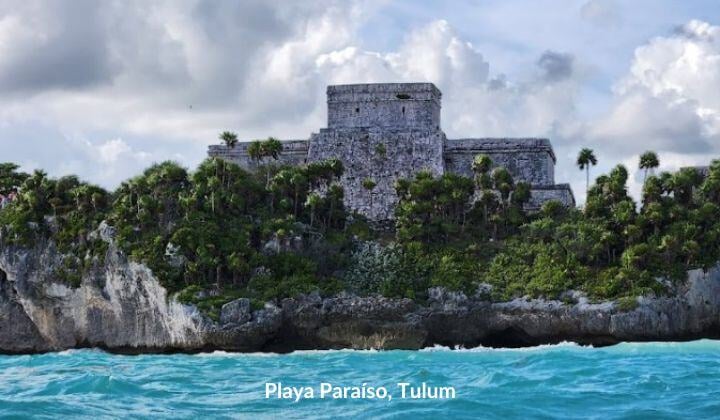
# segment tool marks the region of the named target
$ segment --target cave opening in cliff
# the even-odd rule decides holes
[[[496,348],[518,348],[536,345],[543,344],[542,340],[535,339],[529,335],[522,329],[515,327],[511,327],[488,334],[481,342],[481,345]]]

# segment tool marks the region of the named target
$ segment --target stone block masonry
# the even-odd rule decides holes
[[[277,161],[271,158],[267,158],[261,161],[256,161],[250,158],[247,152],[248,147],[252,142],[242,142],[231,148],[224,145],[213,145],[209,146],[208,153],[209,157],[221,158],[235,163],[247,170],[255,170],[260,165],[274,162],[279,165],[301,165],[306,163],[308,147],[308,140],[283,140],[283,151],[278,157]]]
[[[397,83],[395,84],[364,84],[329,86],[327,90],[328,116],[328,129],[354,128],[405,129],[429,131],[440,131],[440,107],[441,93],[432,83]]]
[[[393,185],[397,179],[410,177],[422,170],[427,170],[438,176],[444,172],[443,157],[443,147],[444,135],[441,131],[368,129],[353,129],[328,129],[312,135],[309,144],[308,161],[319,161],[331,158],[338,158],[343,162],[345,170],[341,182],[345,191],[346,205],[371,219],[379,221],[393,219],[394,209],[398,199]],[[371,190],[364,189],[363,181],[367,179],[371,180],[377,185]]]
[[[495,167],[501,166],[506,168],[513,176],[515,180],[522,180],[534,186],[546,186],[554,184],[554,172],[555,156],[550,143],[547,139],[537,138],[519,138],[515,139],[493,138],[467,138],[469,139],[448,140],[445,149],[446,170],[469,177],[473,176],[472,163],[475,156],[479,154],[488,155],[492,160]]]
[[[288,140],[283,142],[284,149],[277,164],[296,165],[337,157],[344,165],[345,171],[340,181],[345,191],[345,205],[375,221],[392,220],[397,200],[394,184],[397,179],[410,178],[420,171],[427,170],[438,176],[448,172],[473,177],[471,166],[473,158],[478,154],[487,154],[493,161],[495,166],[502,166],[508,169],[516,180],[530,183],[532,187],[529,209],[536,210],[546,201],[557,200],[568,206],[576,205],[569,184],[555,184],[554,175],[555,157],[550,140],[541,138],[481,138],[447,139],[440,126],[441,93],[432,83],[384,83],[329,86],[327,90],[328,116],[327,128],[323,128],[310,136],[309,140]],[[240,143],[233,148],[220,145],[209,146],[209,156],[221,158],[234,162],[249,170],[255,170],[258,164],[267,163],[252,161],[247,154],[248,143]],[[363,183],[367,178],[376,185],[370,190],[364,188]]]

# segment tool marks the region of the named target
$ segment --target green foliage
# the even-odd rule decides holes
[[[658,157],[656,153],[651,151],[647,151],[640,156],[639,161],[639,168],[645,171],[644,179],[647,179],[648,171],[655,169],[659,166],[659,161]]]
[[[59,279],[73,286],[78,286],[85,271],[93,257],[104,257],[106,248],[98,244],[98,240],[90,238],[89,234],[106,216],[109,208],[110,196],[106,191],[99,187],[79,181],[76,176],[68,176],[57,179],[51,179],[42,171],[36,170],[30,175],[18,172],[15,164],[1,164],[0,169],[0,186],[17,192],[16,198],[0,211],[0,224],[5,244],[32,247],[43,239],[52,235],[60,251],[74,257],[65,259],[66,265],[61,269],[55,271]]]
[[[430,262],[416,243],[405,246],[394,244],[383,246],[375,242],[367,242],[362,244],[353,251],[351,263],[343,278],[343,283],[347,289],[360,294],[380,294],[393,297],[409,297],[413,298],[425,293],[429,284]]]
[[[258,162],[265,160],[263,159],[271,158],[274,160],[278,160],[283,148],[282,142],[274,137],[270,137],[264,140],[255,140],[248,146],[247,151],[250,158]]]
[[[623,312],[631,311],[638,307],[639,304],[636,297],[626,296],[628,297],[622,297],[617,300],[616,305],[617,309]]]
[[[580,170],[586,170],[590,165],[595,166],[597,163],[597,159],[594,154],[592,150],[588,148],[583,148],[580,152],[577,159],[577,164]]]
[[[13,163],[8,162],[4,163],[0,163],[0,194],[4,195],[8,195],[22,185],[23,183],[29,176],[28,174],[18,171],[19,166]]]
[[[515,182],[505,168],[492,168],[492,162],[486,156],[478,155],[473,161],[474,188],[465,189],[468,180],[450,176],[437,178],[423,172],[411,180],[400,180],[396,186],[400,202],[397,209],[397,237],[400,242],[418,241],[427,247],[436,284],[444,280],[447,287],[456,290],[470,290],[479,280],[493,285],[492,293],[495,300],[524,296],[559,298],[568,289],[585,290],[591,297],[603,299],[666,292],[666,283],[654,280],[660,277],[682,282],[688,269],[713,266],[720,258],[720,218],[720,163],[714,161],[705,179],[695,169],[683,169],[673,174],[665,173],[647,178],[643,191],[642,206],[638,207],[627,192],[628,170],[620,164],[608,174],[600,176],[589,191],[584,211],[568,209],[556,202],[548,202],[535,214],[526,215],[522,208],[529,198],[529,185]],[[447,254],[467,246],[486,247],[495,243],[495,251],[479,257],[475,270],[461,270]],[[591,150],[584,150],[577,162],[584,170],[597,162]],[[654,168],[658,163],[652,153],[645,155],[642,168]],[[475,282],[461,283],[466,276],[461,273],[473,273]]]
[[[219,136],[220,140],[222,140],[225,145],[230,148],[234,148],[237,144],[238,142],[238,138],[237,134],[232,132],[227,131],[223,131]]]
[[[272,267],[285,242],[296,236],[302,237],[314,229],[325,235],[344,226],[343,190],[333,182],[342,172],[342,165],[337,161],[319,162],[303,168],[282,168],[266,183],[257,175],[246,172],[236,165],[219,159],[208,159],[191,175],[173,163],[167,162],[150,168],[141,176],[122,185],[118,191],[110,221],[119,229],[118,242],[132,257],[149,265],[160,277],[170,290],[178,290],[194,284],[221,289],[263,284],[261,279],[253,281],[257,267]],[[275,294],[260,289],[258,295],[281,297],[282,293],[300,292],[308,287],[288,286],[290,274],[274,274],[270,277],[276,282],[285,282],[285,286],[277,286]],[[317,276],[313,284],[325,279],[314,270],[310,270],[291,281],[295,285],[308,283],[311,276]],[[325,187],[325,194],[310,192],[321,185]],[[272,256],[265,256],[267,245]]]
[[[385,145],[381,143],[378,143],[375,147],[375,153],[379,156],[383,158],[386,156],[387,150]]]
[[[447,252],[438,258],[437,264],[433,266],[433,270],[430,281],[431,285],[443,287],[450,290],[457,291],[461,291],[468,295],[473,295],[476,291],[482,270],[482,265],[480,261],[472,256],[462,252]]]
[[[522,183],[515,184],[509,172],[503,168],[496,168],[489,176],[489,186],[485,186],[468,178],[450,172],[437,178],[428,172],[419,172],[413,180],[400,180],[396,185],[396,190],[400,200],[396,209],[396,222],[397,236],[400,241],[420,241],[430,244],[445,244],[453,242],[485,240],[489,235],[495,240],[513,233],[527,219],[523,208],[529,199],[529,185]],[[476,178],[477,182],[489,169],[490,163],[482,163],[482,171]],[[481,157],[475,161],[482,161]]]
[[[362,180],[362,187],[365,189],[369,191],[373,190],[377,184],[373,179],[369,178],[366,178]]]
[[[395,186],[398,197],[395,232],[374,231],[363,217],[346,213],[340,178],[344,172],[341,161],[334,159],[298,167],[268,165],[279,157],[283,145],[273,138],[251,144],[248,151],[258,163],[258,171],[251,173],[220,159],[207,159],[192,174],[172,161],[155,164],[140,175],[121,184],[113,194],[69,176],[51,180],[42,170],[27,175],[12,164],[0,164],[0,192],[17,192],[17,197],[0,212],[0,237],[5,245],[31,247],[50,237],[64,255],[62,266],[55,268],[55,277],[77,287],[90,269],[101,263],[109,245],[90,233],[104,220],[116,228],[118,245],[134,260],[147,264],[170,291],[177,292],[181,301],[195,304],[215,318],[223,304],[239,297],[249,297],[256,307],[263,302],[313,292],[332,294],[341,290],[423,300],[429,287],[438,286],[472,295],[485,283],[490,284],[492,299],[503,300],[526,296],[562,299],[568,290],[582,290],[595,299],[617,299],[620,310],[628,310],[637,295],[668,292],[668,285],[683,281],[687,269],[712,267],[720,258],[720,161],[713,162],[705,178],[695,169],[646,176],[641,202],[636,204],[627,191],[628,170],[620,164],[598,179],[588,191],[585,209],[569,209],[557,202],[546,202],[538,212],[526,213],[531,185],[515,181],[507,169],[494,166],[489,156],[479,155],[472,161],[473,177],[419,172],[411,179],[399,179]],[[643,170],[657,167],[656,156],[646,153],[639,164]],[[597,162],[591,150],[577,161],[585,169]],[[370,178],[361,181],[368,194],[378,185]],[[222,133],[221,138],[232,142],[234,133]]]
[[[590,166],[595,166],[597,163],[597,159],[594,154],[593,150],[587,148],[583,148],[579,153],[576,163],[579,169],[586,171],[586,190],[589,190],[589,176]]]

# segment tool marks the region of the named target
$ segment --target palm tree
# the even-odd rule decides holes
[[[511,174],[505,167],[499,167],[492,171],[491,177],[494,189],[500,192],[501,197],[504,205],[507,202],[513,189],[514,185],[513,179]]]
[[[471,168],[475,175],[476,186],[483,188],[487,187],[488,182],[489,180],[487,175],[490,170],[492,166],[492,162],[491,158],[486,155],[480,154],[475,156],[471,165]]]
[[[258,164],[263,157],[262,152],[262,145],[259,140],[255,140],[248,145],[247,149],[247,153],[251,160]]]
[[[488,173],[492,166],[492,159],[486,155],[479,154],[475,156],[471,165],[471,169],[475,174],[475,181],[476,185],[480,190],[480,201],[483,205],[484,223],[488,223],[488,206],[495,197],[494,193],[491,191],[492,181]]]
[[[321,198],[319,194],[315,193],[312,193],[307,196],[305,206],[310,209],[310,227],[312,228],[314,224],[315,215],[317,207],[321,202]]]
[[[492,159],[486,155],[482,154],[479,154],[475,156],[471,165],[472,170],[477,174],[487,173],[492,165]]]
[[[283,146],[281,141],[273,137],[270,137],[261,143],[261,153],[263,157],[271,157],[275,160],[279,160],[279,156],[283,149]]]
[[[639,169],[643,169],[645,173],[644,174],[644,182],[646,181],[649,169],[656,169],[659,165],[659,161],[658,157],[656,153],[651,151],[647,151],[641,155],[639,159]]]
[[[377,183],[372,179],[368,177],[362,180],[362,187],[368,191],[369,195],[370,203],[369,201],[370,207],[370,211],[372,211],[372,200],[373,202],[372,190],[376,187]]]
[[[224,142],[227,147],[232,149],[233,148],[237,145],[238,141],[238,137],[236,133],[228,131],[225,131],[220,134],[219,138]]]
[[[290,178],[290,182],[293,186],[294,194],[293,207],[294,205],[294,216],[298,217],[299,196],[303,186],[305,185],[306,179],[304,175],[300,171],[294,172]]]
[[[594,166],[597,164],[597,160],[592,149],[587,148],[583,148],[580,152],[577,159],[577,164],[580,170],[586,170],[586,191],[590,190],[589,189],[589,170],[591,165]]]

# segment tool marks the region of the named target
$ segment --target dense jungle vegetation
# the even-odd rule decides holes
[[[57,278],[78,287],[85,273],[103,260],[108,245],[92,233],[103,220],[115,229],[117,243],[133,260],[147,264],[169,290],[216,316],[222,303],[244,295],[257,303],[312,292],[331,294],[343,291],[425,300],[429,286],[442,286],[469,294],[482,293],[497,301],[522,296],[564,298],[567,290],[582,290],[595,300],[667,292],[684,279],[686,269],[711,267],[720,259],[720,161],[714,161],[705,175],[690,167],[674,173],[650,173],[660,164],[652,151],[641,156],[639,167],[647,172],[640,204],[627,194],[628,170],[620,164],[589,186],[589,168],[597,162],[591,150],[582,150],[577,165],[588,174],[588,197],[584,209],[568,209],[556,202],[547,202],[540,211],[528,214],[523,208],[530,198],[530,185],[514,181],[507,169],[494,167],[489,157],[478,154],[473,164],[474,179],[452,174],[437,177],[425,172],[397,182],[398,203],[394,230],[377,231],[363,218],[343,207],[343,190],[338,181],[344,171],[340,160],[331,160],[300,167],[284,167],[277,164],[282,144],[273,138],[255,142],[249,151],[260,169],[251,173],[220,159],[206,159],[193,173],[173,162],[157,163],[111,192],[69,176],[52,180],[43,172],[23,173],[12,163],[0,164],[0,195],[13,195],[0,212],[0,227],[4,244],[28,247],[50,237],[65,256]],[[237,141],[231,132],[220,136],[231,148]]]

